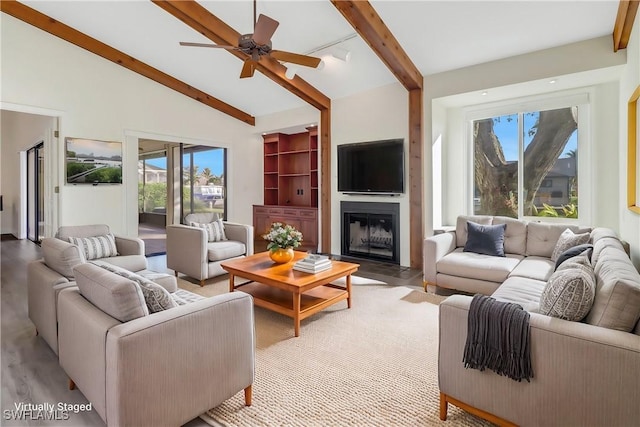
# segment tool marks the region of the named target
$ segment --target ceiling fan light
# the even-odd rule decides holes
[[[325,65],[325,63],[324,59],[323,60],[322,58],[320,62],[316,68],[316,70],[320,70],[319,71],[324,69]]]
[[[290,80],[294,78],[297,72],[297,68],[295,67],[288,67],[285,73],[285,77]]]
[[[338,47],[334,47],[331,52],[332,56],[345,62],[349,61],[351,57],[351,51]]]

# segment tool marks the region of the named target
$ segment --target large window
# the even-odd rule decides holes
[[[534,111],[528,110],[472,120],[474,168],[473,210],[475,214],[500,215],[518,218],[526,216],[578,218],[578,110],[581,106],[575,106]]]
[[[216,212],[220,218],[225,218],[226,196],[225,174],[226,166],[226,149],[201,146],[188,146],[183,149],[182,163],[183,191],[183,219],[185,214],[200,212]]]

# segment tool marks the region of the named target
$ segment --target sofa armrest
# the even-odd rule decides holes
[[[252,297],[242,292],[235,292],[216,296],[131,321],[111,328],[106,339],[107,351],[107,417],[110,425],[181,425],[209,409],[216,406],[252,384],[254,377],[255,334]]]
[[[143,240],[138,238],[115,235],[116,247],[119,255],[145,255],[145,245]]]
[[[207,251],[207,233],[205,229],[201,228],[176,224],[166,226],[167,238],[167,267],[173,270],[201,280],[207,277],[208,268]]]
[[[253,255],[254,251],[254,227],[250,225],[228,222],[224,222],[225,232],[228,239],[231,240],[239,241],[245,244],[247,253],[245,254],[248,256]]]
[[[423,275],[424,281],[432,285],[436,285],[436,276],[437,272],[436,267],[436,263],[447,254],[453,251],[456,247],[456,238],[455,231],[451,231],[432,236],[425,239],[423,245]]]
[[[467,332],[468,311],[472,298],[468,296],[453,295],[440,304],[438,373],[440,392],[466,404],[518,424],[545,425],[633,425],[640,417],[640,407],[637,403],[640,396],[640,386],[636,373],[640,371],[640,336],[629,333],[597,327],[579,322],[572,322],[533,313],[530,318],[531,357],[534,376],[530,382],[517,382],[488,370],[481,372],[474,369],[465,369],[462,361]]]
[[[72,281],[46,266],[43,260],[37,260],[29,263],[27,267],[27,279],[28,315],[40,335],[57,355],[58,352],[57,303],[57,296],[62,288],[75,286],[76,282]]]

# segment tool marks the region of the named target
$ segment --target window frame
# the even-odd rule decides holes
[[[465,146],[467,163],[465,185],[465,210],[469,216],[474,214],[474,156],[473,121],[513,114],[520,116],[525,113],[569,107],[578,106],[578,178],[578,209],[579,215],[577,219],[561,217],[557,218],[551,217],[527,216],[523,215],[524,208],[520,202],[522,198],[524,144],[519,143],[518,152],[518,219],[533,221],[576,223],[591,223],[593,209],[591,193],[592,183],[590,171],[592,146],[591,135],[592,131],[591,112],[591,101],[593,97],[593,88],[583,89],[563,93],[545,94],[477,105],[463,109],[465,129]],[[523,134],[523,121],[519,119],[518,127],[519,141]]]

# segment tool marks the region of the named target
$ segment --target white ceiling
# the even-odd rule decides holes
[[[540,1],[415,1],[371,0],[372,4],[423,75],[432,74],[611,34],[617,13],[618,0],[590,1]],[[305,105],[302,100],[258,72],[250,79],[238,79],[243,62],[223,49],[180,47],[178,41],[205,42],[211,41],[147,0],[112,1],[24,1],[27,5],[175,77],[252,115],[259,116]],[[273,49],[304,53],[354,34],[354,30],[328,0],[257,0],[257,11],[281,22],[272,40]],[[394,82],[395,78],[360,37],[354,37],[338,45],[353,52],[348,64],[330,56],[328,48],[314,53],[324,59],[325,67],[321,70],[300,67],[298,74],[330,98],[336,99]],[[242,34],[252,32],[252,2],[248,0],[220,1],[212,0],[198,2]]]

